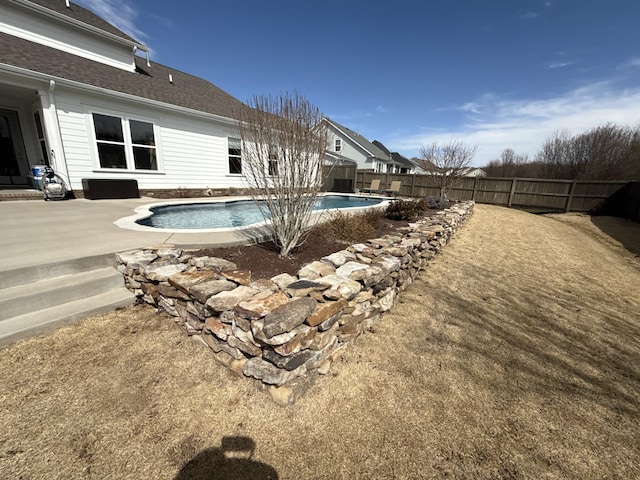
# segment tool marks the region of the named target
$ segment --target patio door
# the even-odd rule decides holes
[[[0,109],[0,185],[28,185],[28,164],[24,144],[22,137],[18,115],[16,111]]]

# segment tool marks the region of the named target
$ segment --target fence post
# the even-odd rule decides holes
[[[479,176],[475,176],[477,177],[474,177],[474,183],[473,188],[472,199],[470,200],[475,201],[476,199],[478,183],[478,180]]]
[[[415,178],[416,178],[415,174],[413,174],[411,175],[412,179],[411,186],[410,196],[413,197],[414,197],[414,192]]]
[[[508,201],[508,207],[511,208],[514,194],[515,194],[516,186],[517,182],[517,178],[514,177],[512,180],[512,183]]]
[[[575,180],[571,183],[569,191],[569,195],[567,199],[566,207],[565,208],[565,212],[569,212],[571,208],[572,203],[576,185],[577,181]]]

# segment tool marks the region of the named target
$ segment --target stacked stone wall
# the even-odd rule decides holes
[[[190,335],[210,348],[219,361],[239,374],[258,380],[278,404],[290,404],[312,384],[317,375],[329,373],[332,364],[355,338],[372,328],[382,314],[392,308],[399,294],[411,284],[420,270],[447,244],[453,234],[472,214],[474,202],[463,202],[400,229],[397,235],[390,235],[354,245],[303,266],[296,275],[281,274],[269,279],[252,280],[250,271],[239,270],[234,263],[219,258],[195,256],[189,251],[165,245],[120,253],[116,256],[127,287],[143,300],[172,316]]]

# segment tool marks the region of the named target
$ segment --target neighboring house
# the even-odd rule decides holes
[[[445,170],[436,166],[431,161],[414,158],[410,161],[415,165],[416,169],[415,173],[423,175],[450,175],[453,170]],[[487,173],[483,169],[476,167],[464,167],[461,171],[459,176],[466,177],[487,176]]]
[[[325,122],[329,132],[330,143],[326,158],[326,161],[331,162],[334,156],[338,155],[349,160],[356,163],[358,170],[371,170],[378,173],[393,172],[400,169],[401,165],[394,161],[390,154],[384,151],[361,135],[325,117],[322,122]]]
[[[392,159],[399,165],[397,173],[415,174],[417,170],[416,166],[408,159],[397,152],[391,152]]]
[[[391,152],[380,142],[375,139],[372,143],[383,151],[388,154],[395,163],[394,173],[398,173],[415,174],[417,170],[416,165],[410,160],[403,156],[397,152]]]
[[[482,169],[477,167],[465,167],[460,170],[458,174],[459,177],[482,177],[487,176],[486,172]],[[444,173],[445,175],[449,175],[454,171],[451,169]]]
[[[430,161],[417,158],[413,157],[410,161],[415,167],[415,173],[419,175],[435,175],[442,174],[443,170],[435,165]]]
[[[483,177],[487,176],[487,174],[483,169],[475,167],[468,167],[464,169],[461,175],[461,176],[470,177]]]
[[[136,179],[142,191],[183,188],[225,188],[242,186],[241,144],[234,113],[243,104],[206,80],[149,61],[147,47],[119,30],[88,10],[64,0],[0,0],[0,185],[27,185],[32,165],[49,164],[67,181],[75,192],[82,192],[82,179]]]

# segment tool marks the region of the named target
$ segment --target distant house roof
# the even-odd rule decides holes
[[[380,141],[376,140],[375,140],[371,143],[377,147],[388,155],[389,155],[390,157],[391,153]]]
[[[461,172],[461,176],[485,176],[488,174],[482,168],[476,167],[465,167],[467,168],[463,168]]]
[[[32,71],[46,78],[67,80],[160,102],[229,118],[235,118],[237,110],[242,106],[241,102],[219,88],[205,80],[156,63],[148,67],[145,59],[135,56],[136,72],[130,72],[6,34],[0,32],[0,71],[3,64]],[[171,74],[173,83],[168,80]]]
[[[20,3],[26,4],[30,3],[35,4],[57,13],[99,29],[133,43],[143,46],[142,43],[126,34],[91,11],[72,2],[67,8],[65,0],[21,0]]]
[[[403,156],[397,152],[390,152],[379,140],[374,140],[372,143],[392,158],[392,160],[401,165],[413,169],[417,166],[410,160]]]
[[[438,167],[430,161],[425,159],[415,158],[415,157],[411,159],[412,163],[422,170],[427,173],[434,174],[441,174],[445,171],[442,168]]]
[[[368,153],[370,157],[372,157],[389,162],[391,159],[389,154],[385,152],[361,135],[328,118],[325,118],[326,121],[334,126],[338,130]]]
[[[392,152],[391,155],[393,160],[400,164],[405,166],[409,168],[416,168],[415,164],[408,159],[397,152]]]

